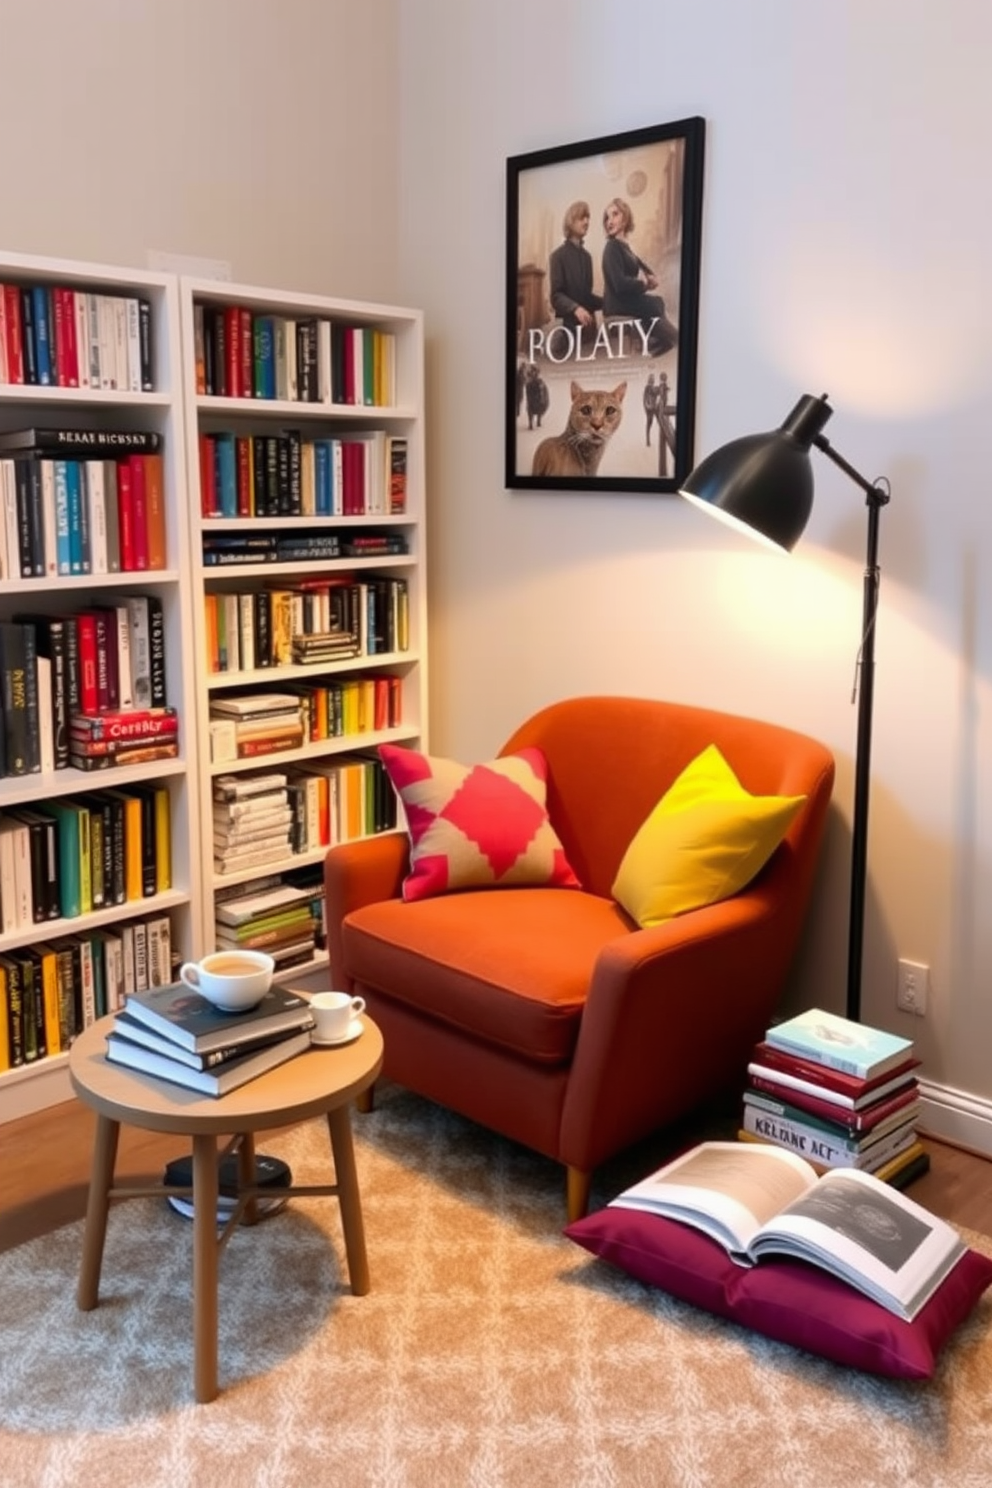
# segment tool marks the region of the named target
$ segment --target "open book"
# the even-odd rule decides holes
[[[705,1142],[623,1192],[612,1205],[650,1211],[697,1228],[719,1242],[737,1263],[750,1266],[766,1255],[798,1258],[834,1274],[899,1316],[911,1321],[967,1250],[955,1229],[874,1176],[855,1169],[835,1169],[820,1177],[809,1163],[780,1147],[730,1142]]]

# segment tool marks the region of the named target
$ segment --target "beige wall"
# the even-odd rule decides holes
[[[130,0],[4,0],[0,7],[0,243],[10,250],[146,266],[148,249],[229,261],[236,280],[393,301],[397,266],[397,113],[395,0]]]
[[[894,500],[883,516],[864,1017],[918,1039],[930,1078],[992,1100],[992,505],[988,493],[992,359],[988,266],[992,259],[992,200],[986,190],[992,102],[985,73],[992,50],[992,9],[982,0],[838,0],[828,8],[786,0],[501,0],[400,0],[405,97],[400,181],[404,256],[401,294],[425,307],[430,349],[434,746],[466,756],[493,750],[523,713],[559,695],[588,690],[660,694],[766,715],[824,738],[838,755],[838,785],[816,914],[789,998],[843,1009],[855,710],[849,705],[860,623],[866,516],[859,491],[820,459],[814,514],[801,548],[787,561],[751,548],[675,498],[509,493],[502,483],[505,156],[699,114],[708,121],[696,451],[780,422],[801,392],[829,392],[836,411],[826,433],[858,470],[891,478]],[[921,1021],[895,1011],[896,957],[932,965],[932,1011]]]

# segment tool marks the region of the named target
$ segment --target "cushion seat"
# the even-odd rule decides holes
[[[394,1000],[421,1009],[425,976],[430,978],[432,1016],[464,1033],[540,1064],[559,1064],[571,1061],[595,963],[606,944],[630,933],[630,922],[615,902],[574,889],[524,888],[493,891],[471,891],[410,903],[394,900],[372,904],[350,914],[343,927],[346,966],[354,981],[383,990]]]

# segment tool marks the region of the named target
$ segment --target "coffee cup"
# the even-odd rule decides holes
[[[269,990],[275,967],[273,958],[260,951],[232,949],[219,951],[206,955],[198,962],[184,962],[179,973],[181,982],[204,997],[220,1010],[228,1012],[245,1011],[257,1005]]]
[[[330,1043],[342,1041],[349,1035],[352,1022],[365,1008],[365,1002],[363,998],[338,991],[324,991],[313,994],[310,1000],[310,1008],[314,1021],[312,1040],[318,1043]]]

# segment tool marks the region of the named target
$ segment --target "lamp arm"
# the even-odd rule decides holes
[[[879,511],[891,498],[886,482],[871,483],[838,454],[824,437],[818,434],[812,442],[866,494],[868,513],[867,551],[864,578],[862,635],[859,657],[859,680],[854,802],[852,825],[852,853],[847,981],[847,1018],[860,1022],[867,863],[867,842],[874,679],[875,628],[880,580],[878,557]]]

